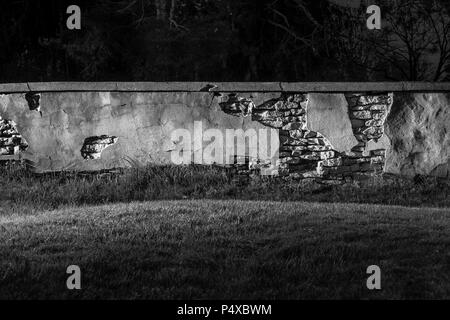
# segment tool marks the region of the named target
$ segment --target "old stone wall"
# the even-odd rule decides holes
[[[367,145],[370,140],[377,142],[384,136],[384,123],[391,107],[393,95],[391,93],[369,94],[360,93],[346,94],[348,118],[340,121],[350,121],[351,127],[357,142],[349,151],[338,151],[322,133],[308,129],[308,108],[315,108],[309,102],[309,94],[284,93],[278,98],[272,99],[260,105],[255,105],[250,99],[240,98],[234,94],[230,95],[228,101],[220,103],[221,109],[228,114],[244,117],[251,114],[252,120],[257,121],[266,126],[279,129],[280,146],[277,163],[278,175],[297,179],[314,178],[322,182],[337,184],[350,180],[363,178],[372,175],[379,174],[384,171],[386,149],[368,150]]]
[[[191,152],[193,163],[213,163],[203,157],[196,157],[197,150],[207,147],[212,141],[198,135],[199,130],[213,129],[226,135],[227,130],[274,129],[278,131],[279,147],[273,172],[280,176],[296,179],[312,178],[325,183],[337,184],[386,172],[411,176],[419,174],[449,178],[450,156],[450,126],[449,95],[438,86],[438,92],[416,93],[409,84],[395,85],[365,84],[363,89],[353,91],[338,84],[310,84],[302,86],[309,90],[296,90],[294,84],[279,84],[277,91],[268,84],[247,84],[243,91],[241,86],[228,84],[195,89],[178,84],[168,84],[173,90],[140,91],[145,85],[136,83],[116,92],[117,84],[111,84],[111,90],[91,91],[82,86],[80,90],[70,91],[70,84],[63,84],[61,91],[43,90],[37,85],[27,85],[28,90],[10,90],[18,86],[5,85],[9,92],[0,95],[0,157],[15,155],[33,160],[41,171],[66,170],[96,170],[129,166],[133,163],[171,163],[173,153]],[[253,171],[269,166],[269,159],[259,152],[258,159],[246,159],[238,164],[240,172]],[[192,142],[174,137],[173,132],[182,128],[191,134]],[[248,146],[247,154],[257,146]],[[247,142],[237,140],[237,144]]]

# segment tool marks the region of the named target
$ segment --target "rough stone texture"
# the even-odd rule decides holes
[[[306,130],[280,130],[280,148],[279,159],[277,163],[278,167],[279,167],[278,174],[282,176],[288,176],[296,178],[317,178],[321,176],[321,172],[319,170],[319,164],[321,160],[326,160],[334,158],[337,153],[329,142],[324,136],[317,132]]]
[[[246,116],[251,114],[254,104],[251,99],[239,96],[234,93],[230,93],[228,97],[227,101],[218,103],[221,108],[225,113],[237,116]]]
[[[348,112],[352,128],[354,135],[358,142],[351,148],[351,152],[345,154],[350,157],[365,157],[369,156],[372,150],[384,150],[389,149],[390,143],[384,133],[384,127],[385,121],[390,111],[393,101],[393,93],[349,93],[345,95],[348,105]]]
[[[382,127],[389,110],[392,99],[391,95],[383,95],[375,96],[371,95],[353,94],[347,96],[350,105],[345,104],[345,97],[326,94],[284,94],[254,107],[250,111],[253,120],[270,127],[279,129],[279,157],[276,163],[276,171],[278,175],[296,179],[305,179],[312,178],[324,183],[338,184],[364,176],[382,173],[384,169],[385,157],[385,149],[379,149],[371,151],[366,149],[368,141],[380,139],[384,133],[382,128],[378,133],[378,127]],[[333,140],[339,145],[340,151],[331,143],[329,137],[334,137]],[[309,130],[305,128],[314,128],[322,131]],[[327,137],[322,133],[327,131]],[[355,119],[361,122],[355,123]]]
[[[393,95],[388,93],[384,94],[367,94],[358,93],[354,94],[345,94],[348,104],[348,111],[352,126],[353,132],[358,141],[364,144],[364,149],[367,143],[372,140],[376,142],[384,135],[384,123],[389,113],[393,99]]]
[[[0,156],[16,155],[20,153],[21,151],[25,151],[28,147],[28,143],[26,141],[21,135],[17,129],[15,121],[0,118]]]
[[[303,131],[306,126],[306,111],[308,100],[306,95],[302,94],[282,94],[275,98],[269,99],[257,105],[250,99],[238,96],[235,94],[229,98],[227,102],[220,104],[222,110],[229,114],[246,116],[251,113],[251,119],[258,122],[267,127],[272,128],[279,129],[280,146],[278,152],[280,158],[276,164],[265,159],[250,159],[243,168],[238,169],[241,171],[247,166],[248,173],[264,170],[265,174],[291,175],[294,173],[304,175],[316,170],[317,162],[320,158],[321,153],[332,148],[326,146],[323,137],[314,138],[316,134],[304,137]],[[236,101],[247,101],[245,105],[236,108],[234,105]],[[299,162],[307,165],[298,166]],[[247,108],[246,105],[251,105],[251,108]],[[293,162],[288,160],[293,158]],[[292,132],[292,136],[288,135]],[[321,140],[322,144],[318,141]]]
[[[396,93],[394,103],[386,124],[386,133],[390,140],[392,147],[387,153],[386,170],[390,172],[409,176],[422,175],[433,175],[449,179],[450,161],[450,94],[438,93],[420,93],[412,94]]]
[[[102,136],[98,136],[90,137],[86,138],[80,151],[83,158],[86,159],[100,159],[102,154],[103,150],[110,146],[115,144],[118,140],[118,138],[114,136],[100,135]]]
[[[279,176],[287,177],[297,179],[318,178],[322,179],[324,175],[319,165],[321,160],[333,159],[339,154],[330,143],[321,133],[310,130],[306,130],[307,122],[308,96],[304,94],[282,94],[278,97],[269,100],[252,108],[251,110],[252,120],[257,121],[268,127],[279,129],[279,149],[278,158],[272,172],[275,172]],[[267,163],[261,164],[255,161],[249,163],[249,171],[256,170],[263,168],[267,169]]]
[[[353,145],[346,145],[337,158],[319,162],[318,171],[324,179],[334,179],[342,182],[361,178],[370,175],[382,173],[385,169],[385,152],[389,147],[389,143],[386,139],[384,133],[384,123],[390,111],[393,99],[393,95],[389,93],[379,93],[375,94],[365,93],[349,93],[344,95],[347,102],[347,118],[349,121],[354,138]],[[332,117],[322,122],[332,124],[340,121],[333,121]],[[333,136],[340,130],[331,131],[328,135]],[[345,120],[340,122],[346,123]]]
[[[260,122],[266,126],[278,129],[287,130],[306,129],[306,106],[308,101],[306,96],[302,94],[283,94],[278,98],[272,99],[256,107],[252,110],[252,120]]]

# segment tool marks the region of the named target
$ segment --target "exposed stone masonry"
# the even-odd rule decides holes
[[[12,120],[2,119],[0,116],[0,156],[12,155],[16,155],[28,148],[28,144],[18,131],[16,127],[16,123]]]
[[[384,169],[386,150],[382,149],[367,151],[367,143],[372,140],[376,142],[384,135],[384,124],[390,110],[393,101],[393,97],[392,93],[383,93],[375,95],[368,93],[354,93],[345,95],[348,103],[349,110],[349,115],[354,135],[358,142],[358,144],[352,148],[350,152],[343,153],[337,162],[330,163],[326,162],[321,163],[321,169],[324,177],[332,176],[339,179],[358,178],[363,178],[368,175],[382,173]]]
[[[371,140],[378,141],[384,133],[384,124],[392,103],[392,94],[369,95],[360,93],[345,95],[349,105],[349,116],[351,121],[353,132],[358,143],[350,152],[339,152],[335,150],[327,138],[318,132],[307,130],[307,110],[308,98],[307,94],[283,94],[277,99],[272,99],[258,106],[254,105],[249,98],[241,98],[234,94],[225,102],[220,103],[222,110],[227,113],[237,116],[247,116],[251,114],[252,120],[257,121],[269,127],[279,129],[280,145],[277,163],[278,175],[295,179],[316,178],[319,182],[337,184],[352,180],[383,172],[386,152],[384,149],[366,151],[367,142]],[[239,173],[244,172],[243,165],[240,164]],[[255,167],[250,162],[250,170]],[[244,166],[247,168],[248,160]]]
[[[221,108],[225,113],[230,114],[236,116],[247,116],[251,113],[254,106],[254,104],[252,100],[247,98],[237,96],[236,94],[232,93],[228,95],[228,101],[224,102],[219,103],[219,104]]]
[[[239,117],[251,117],[251,121],[256,121],[270,128],[278,129],[280,144],[276,165],[267,160],[255,159],[235,159],[236,164],[231,168],[240,175],[262,172],[262,169],[275,170],[278,175],[282,177],[297,179],[311,178],[323,183],[329,183],[338,184],[380,173],[384,171],[386,150],[376,146],[376,142],[384,136],[384,124],[391,108],[393,97],[390,93],[358,93],[344,94],[348,105],[348,118],[344,122],[348,131],[350,122],[357,144],[350,148],[356,141],[352,138],[352,143],[344,148],[338,146],[339,152],[331,143],[333,136],[328,138],[322,133],[310,130],[314,119],[314,114],[308,108],[308,104],[313,104],[315,100],[306,93],[283,93],[277,98],[271,99],[257,106],[251,98],[232,93],[224,101],[219,103],[220,107],[225,113]],[[29,146],[17,130],[14,121],[0,119],[0,156],[17,154]],[[114,136],[101,135],[86,138],[80,151],[83,159],[99,159],[106,148],[116,143],[118,138]],[[26,94],[26,99],[30,110],[40,111],[40,95],[34,92]],[[308,124],[308,115],[311,115],[311,123]]]
[[[332,180],[338,183],[341,182],[358,179],[362,179],[368,176],[368,175],[379,174],[383,172],[385,160],[385,150],[375,150],[370,152],[365,156],[359,156],[342,154],[336,158],[333,159],[329,159],[319,162],[319,168],[318,170],[322,177],[327,180]]]
[[[279,169],[279,175],[284,176],[289,176],[293,178],[309,178],[320,177],[319,164],[321,160],[333,159],[337,154],[328,140],[318,132],[306,130],[280,130],[280,145],[278,165]]]
[[[269,127],[284,130],[302,130],[306,128],[306,111],[307,99],[306,95],[300,94],[284,94],[278,99],[272,99],[252,109],[252,120],[257,121]]]
[[[347,94],[346,97],[349,107],[349,115],[355,137],[360,143],[351,150],[355,152],[363,152],[365,149],[368,141],[373,140],[376,142],[384,135],[384,124],[391,107],[393,98],[392,94],[368,95],[359,93],[355,94]]]
[[[103,135],[101,136],[95,136],[86,138],[83,145],[81,150],[81,154],[84,159],[99,159],[103,150],[110,146],[114,144],[118,141],[118,137],[112,136]]]

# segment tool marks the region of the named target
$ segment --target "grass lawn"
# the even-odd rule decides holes
[[[369,204],[323,203],[223,200],[162,201],[121,203],[93,206],[65,207],[51,211],[39,210],[31,213],[11,212],[5,204],[0,209],[0,298],[136,298],[165,299],[287,299],[322,298],[326,299],[355,298],[361,299],[450,298],[450,209],[400,207]],[[80,266],[82,274],[82,291],[70,291],[66,289],[66,267],[73,264]],[[382,291],[369,291],[366,287],[366,268],[373,264],[380,266]]]

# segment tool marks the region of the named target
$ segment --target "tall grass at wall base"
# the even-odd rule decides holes
[[[172,199],[230,199],[288,201],[345,202],[387,204],[392,205],[446,207],[450,206],[450,189],[448,183],[432,178],[423,179],[419,181],[391,176],[374,177],[362,182],[355,182],[340,186],[323,185],[312,180],[297,181],[267,176],[241,176],[226,168],[196,165],[183,166],[167,165],[163,166],[149,165],[107,173],[88,174],[69,172],[63,172],[40,174],[31,173],[23,167],[0,167],[0,206],[2,212],[16,209],[25,210],[55,209],[64,206],[74,206],[120,202]]]

